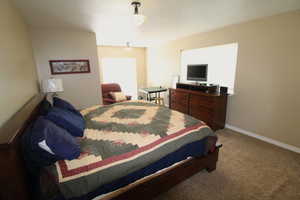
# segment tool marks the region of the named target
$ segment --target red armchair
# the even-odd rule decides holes
[[[121,92],[121,88],[120,88],[119,84],[115,83],[109,83],[105,84],[101,84],[102,94],[103,100],[103,104],[105,105],[114,104],[112,103],[116,103],[118,102],[114,100],[110,94],[110,92]],[[128,100],[131,100],[131,96],[126,96],[127,101]]]

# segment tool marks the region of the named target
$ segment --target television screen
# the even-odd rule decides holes
[[[207,69],[208,65],[206,64],[200,64],[198,65],[188,65],[187,68],[187,80],[202,81],[207,81]]]

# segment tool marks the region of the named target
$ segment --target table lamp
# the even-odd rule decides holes
[[[53,93],[52,97],[53,96],[57,96],[57,92],[62,92],[64,91],[62,81],[62,79],[57,79],[51,78],[49,79],[43,80],[42,83],[42,88],[44,93]]]

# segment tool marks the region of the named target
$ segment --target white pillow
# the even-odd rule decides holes
[[[127,99],[123,92],[110,92],[110,93],[112,97],[115,101],[122,101],[127,100]]]

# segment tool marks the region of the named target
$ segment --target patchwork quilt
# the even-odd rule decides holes
[[[212,130],[204,123],[194,118],[176,111],[154,104],[141,101],[130,101],[104,106],[95,106],[81,111],[86,121],[86,128],[84,133],[84,137],[80,138],[81,151],[81,155],[78,159],[72,160],[61,160],[46,169],[56,178],[60,191],[66,199],[77,197],[87,194],[106,184],[143,168],[159,160],[165,156],[177,150],[184,145],[209,137],[216,141],[216,137]],[[208,142],[206,152],[210,149],[212,144]]]

